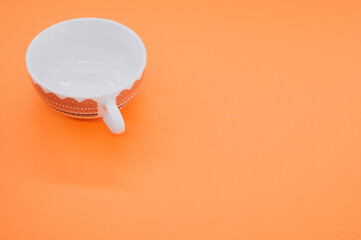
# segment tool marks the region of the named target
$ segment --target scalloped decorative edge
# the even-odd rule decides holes
[[[74,99],[69,97],[62,99],[54,93],[50,92],[46,93],[40,85],[32,81],[33,85],[37,92],[40,96],[48,105],[62,113],[69,116],[79,118],[94,118],[98,116],[98,104],[96,100],[90,99],[86,99],[80,102]],[[123,107],[132,99],[139,89],[142,78],[135,81],[130,89],[126,89],[120,92],[120,93],[116,98],[116,103],[119,109]]]

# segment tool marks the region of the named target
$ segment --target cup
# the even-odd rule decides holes
[[[46,29],[36,36],[30,44],[26,54],[26,65],[36,91],[49,106],[68,116],[85,119],[102,117],[105,123],[113,133],[122,133],[125,129],[124,120],[119,110],[127,104],[138,91],[146,62],[146,50],[142,41],[135,32],[125,26],[111,20],[96,18],[79,18],[58,23]]]

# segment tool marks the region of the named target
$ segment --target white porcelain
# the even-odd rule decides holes
[[[46,102],[54,108],[68,115],[85,118],[90,117],[101,117],[113,133],[122,133],[125,128],[123,118],[118,108],[123,106],[134,96],[140,83],[133,89],[136,81],[141,79],[146,63],[146,50],[143,43],[136,33],[123,25],[110,20],[95,18],[79,18],[58,23],[46,29],[34,38],[27,50],[26,61],[27,68],[35,87]]]

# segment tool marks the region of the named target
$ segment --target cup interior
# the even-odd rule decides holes
[[[146,61],[146,51],[143,43],[139,37],[130,29],[120,24],[110,20],[94,18],[82,18],[65,21],[54,25],[46,29],[42,32],[33,40],[28,49],[26,59],[27,66],[30,74],[33,79],[48,90],[70,97],[94,97],[109,94],[121,90],[136,80],[140,77],[144,69]]]

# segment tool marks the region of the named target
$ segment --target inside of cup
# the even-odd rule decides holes
[[[33,78],[49,90],[68,96],[83,97],[87,97],[98,96],[113,92],[136,80],[144,70],[146,58],[145,48],[139,37],[130,29],[118,23],[109,20],[92,18],[70,20],[56,24],[46,29],[37,36],[30,45],[27,54],[26,60],[28,69]]]

